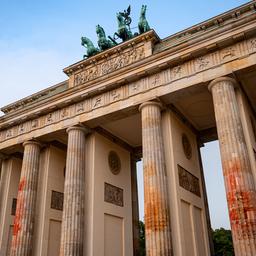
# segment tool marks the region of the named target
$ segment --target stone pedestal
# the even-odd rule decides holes
[[[256,191],[247,148],[245,140],[239,113],[238,105],[235,93],[236,80],[226,77],[215,79],[210,83],[209,88],[212,92],[215,112],[216,122],[220,147],[223,171],[230,218],[232,233],[236,256],[251,256],[256,255]]]
[[[37,190],[39,169],[40,153],[41,144],[35,141],[28,141],[23,144],[24,146],[24,153],[20,181],[18,190],[18,194],[16,211],[14,223],[12,240],[11,251],[11,256],[31,256],[32,254],[33,233],[34,227],[35,211]]]
[[[85,183],[84,179],[85,171],[85,134],[87,131],[84,127],[74,127],[67,129],[68,137],[67,159],[66,162],[66,172],[64,190],[64,204],[62,222],[61,241],[60,256],[82,256],[83,254],[84,223],[84,197]]]
[[[147,256],[168,256],[172,255],[171,234],[168,200],[167,179],[166,169],[164,155],[163,140],[161,126],[161,104],[154,102],[146,102],[141,105],[140,108],[142,119],[142,129],[143,151],[144,188],[145,227],[146,239],[146,250]]]

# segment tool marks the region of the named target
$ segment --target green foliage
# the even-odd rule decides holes
[[[225,230],[224,228],[220,228],[213,231],[213,239],[215,254],[215,256],[233,256],[234,254],[233,244],[232,239],[232,235],[230,230]]]
[[[219,228],[221,229],[212,230],[214,246],[215,254],[215,256],[235,256],[234,252],[232,239],[232,235],[230,230],[227,230],[223,228]],[[140,247],[138,256],[146,256],[145,245],[145,226],[143,222],[139,220],[139,245]]]
[[[139,221],[139,255],[137,256],[146,256],[145,245],[145,226],[143,222],[141,221]]]

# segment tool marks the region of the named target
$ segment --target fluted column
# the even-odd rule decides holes
[[[223,77],[215,80],[210,83],[209,88],[212,93],[219,141],[220,147],[223,171],[231,225],[233,239],[236,256],[256,256],[256,193],[254,181],[247,148],[241,122],[238,105],[235,93],[236,80],[227,77]]]
[[[167,177],[165,164],[163,140],[161,124],[161,104],[156,102],[146,102],[141,105],[140,108],[142,119],[142,131],[143,153],[144,186],[144,199],[145,221],[146,245],[146,252],[147,256],[168,256],[172,255],[171,233],[168,198],[167,181]]]
[[[61,243],[60,256],[82,256],[83,254],[84,221],[84,195],[85,183],[84,179],[85,165],[85,133],[87,132],[86,128],[82,127],[75,127],[77,126],[67,129],[68,137],[67,159],[66,162],[66,172],[64,190],[64,205],[62,221]]]
[[[3,202],[1,201],[3,201],[2,196],[3,198],[3,191],[4,193],[3,189],[4,185],[3,172],[2,168],[3,162],[7,157],[7,156],[1,153],[0,154],[0,216],[1,218],[2,206]],[[1,223],[1,219],[0,221]]]
[[[40,153],[41,144],[35,141],[28,141],[23,144],[24,148],[24,152],[20,180],[18,190],[17,204],[15,217],[14,222],[12,241],[11,250],[11,256],[32,256],[32,249],[33,235],[35,214],[37,190],[39,169]]]

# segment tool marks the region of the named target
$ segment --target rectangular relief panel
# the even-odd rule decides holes
[[[193,228],[192,223],[191,208],[191,204],[182,200],[181,201],[181,208],[182,218],[183,234],[184,232],[183,239],[184,239],[183,242],[182,248],[183,247],[185,254],[182,256],[193,256],[195,255],[194,252],[195,251],[194,244]]]
[[[124,256],[124,227],[123,218],[107,214],[104,214],[104,256]]]
[[[52,190],[51,201],[51,209],[53,209],[61,211],[63,210],[63,209],[64,193],[55,191]]]
[[[47,256],[59,256],[60,245],[61,231],[61,221],[54,220],[50,220],[49,225],[48,245],[48,249]]]
[[[195,176],[189,172],[179,165],[178,165],[179,183],[180,186],[186,190],[198,196],[199,197],[201,197],[200,187],[199,183],[199,179]]]
[[[118,206],[122,207],[124,206],[123,197],[123,189],[120,188],[107,183],[104,183],[104,201]]]

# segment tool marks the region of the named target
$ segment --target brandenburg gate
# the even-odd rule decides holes
[[[136,161],[143,159],[146,248],[147,256],[204,256],[213,255],[210,223],[204,176],[199,149],[208,141],[219,140],[225,186],[234,246],[236,256],[256,256],[256,4],[254,0],[246,4],[161,40],[144,19],[146,7],[142,7],[139,32],[135,35],[116,33],[124,42],[116,43],[114,38],[107,39],[95,49],[83,37],[83,44],[87,44],[87,58],[65,68],[67,80],[2,108],[3,115],[0,119],[1,178],[0,183],[0,255],[25,256],[104,256],[125,256],[138,255],[138,192],[136,170]],[[130,9],[118,16],[119,23],[125,18],[128,22]]]

